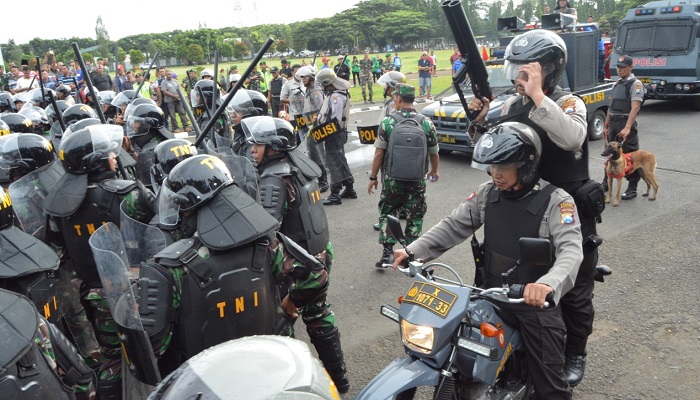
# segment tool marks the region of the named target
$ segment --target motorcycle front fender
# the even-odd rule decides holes
[[[394,399],[398,394],[414,387],[425,386],[437,386],[440,375],[439,371],[427,365],[420,360],[409,357],[405,357],[393,361],[368,383],[354,398],[354,400],[361,400],[365,399],[380,400],[384,399],[389,400]]]

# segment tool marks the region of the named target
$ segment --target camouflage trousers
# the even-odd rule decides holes
[[[307,332],[312,333],[320,334],[328,332],[334,329],[337,325],[334,313],[330,309],[330,304],[326,303],[327,296],[325,292],[322,296],[308,304],[304,307],[299,309],[299,313],[303,321],[306,326]],[[332,244],[328,242],[325,250],[314,256],[326,265],[330,283],[330,274],[334,258],[334,253]],[[293,323],[290,323],[286,332],[280,332],[280,335],[294,337],[294,332]],[[280,296],[284,297],[285,293]]]
[[[387,225],[387,216],[392,215],[397,217],[400,210],[404,209],[407,213],[405,232],[406,241],[409,244],[416,240],[422,232],[423,218],[427,211],[426,194],[426,179],[415,182],[398,181],[391,178],[384,179],[379,202],[379,224],[380,228],[379,241],[380,244],[396,244],[396,240],[393,236],[389,236],[385,233]]]
[[[88,366],[92,367],[99,363],[101,357],[98,343],[92,326],[87,317],[86,312],[80,300],[80,295],[79,291],[82,281],[77,277],[70,261],[68,261],[60,266],[58,277],[57,293],[59,293],[61,306],[66,326],[75,345]]]
[[[114,381],[122,379],[121,362],[121,343],[117,331],[116,323],[112,317],[108,302],[103,288],[89,288],[85,287],[80,291],[83,295],[83,300],[88,306],[86,307],[88,315],[96,333],[97,339],[100,345],[102,365],[97,375],[98,381]]]
[[[366,100],[366,88],[367,88],[369,92],[369,96],[370,100],[372,99],[373,95],[373,83],[372,74],[370,73],[361,73],[360,76],[360,83],[362,94],[363,99]]]

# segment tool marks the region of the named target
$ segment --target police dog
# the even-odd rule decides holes
[[[605,157],[610,156],[605,164],[605,168],[609,189],[605,199],[605,203],[610,203],[613,191],[613,179],[617,181],[615,199],[613,203],[613,207],[618,207],[620,200],[620,195],[623,177],[630,174],[636,170],[639,170],[639,174],[646,184],[647,189],[643,196],[649,196],[650,187],[654,187],[653,195],[648,198],[651,201],[655,200],[658,190],[658,185],[655,177],[656,159],[655,155],[649,151],[639,150],[626,154],[622,152],[622,146],[620,142],[613,141],[608,143],[601,156]]]

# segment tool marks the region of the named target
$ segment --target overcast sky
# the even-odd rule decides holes
[[[4,7],[0,32],[0,45],[5,44],[12,38],[18,44],[24,44],[36,37],[44,39],[58,39],[76,37],[85,37],[96,38],[95,29],[97,17],[101,17],[111,40],[116,40],[128,36],[145,33],[159,33],[178,29],[183,30],[198,29],[201,22],[209,28],[220,28],[230,26],[252,26],[265,23],[288,23],[316,18],[328,17],[350,8],[360,0],[238,0],[150,1],[122,1],[68,2],[41,0],[33,0],[28,3],[15,3],[15,11],[7,15],[8,7]],[[240,12],[235,12],[237,4],[240,8]]]

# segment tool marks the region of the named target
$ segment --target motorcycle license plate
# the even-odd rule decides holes
[[[456,137],[453,135],[448,135],[438,134],[438,140],[443,143],[456,143]]]
[[[403,302],[413,303],[430,311],[444,318],[445,318],[457,299],[457,295],[446,290],[436,285],[429,283],[416,281],[412,285],[403,299]]]

